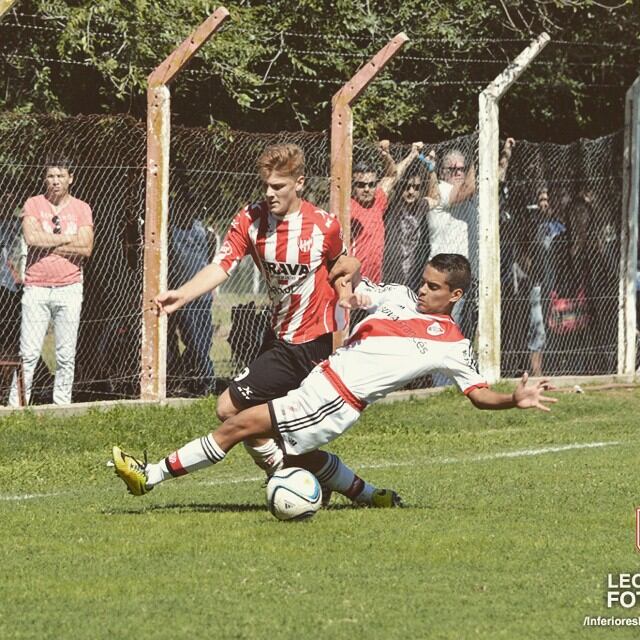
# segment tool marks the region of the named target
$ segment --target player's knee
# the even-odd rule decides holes
[[[236,443],[255,436],[255,431],[256,431],[254,423],[241,413],[239,414],[233,415],[225,420],[223,424],[219,427],[219,431],[223,433],[226,438],[230,438]]]
[[[239,413],[239,408],[235,406],[227,389],[218,399],[216,409],[216,413],[219,420],[225,421]]]

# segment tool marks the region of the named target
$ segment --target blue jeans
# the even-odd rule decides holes
[[[215,380],[214,366],[210,356],[213,338],[212,310],[213,296],[210,292],[193,301],[169,316],[167,353],[168,359],[168,379],[175,384],[184,382],[188,390],[199,395],[212,391]],[[170,239],[170,285],[173,289],[183,284],[209,264],[209,234],[200,220],[194,220],[187,229],[172,225]],[[184,353],[179,354],[177,330],[185,347]]]

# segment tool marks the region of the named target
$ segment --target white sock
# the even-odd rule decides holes
[[[260,467],[269,477],[282,468],[283,464],[284,455],[281,448],[277,444],[275,440],[269,439],[265,444],[255,447],[243,441],[245,448],[252,458],[257,466]]]
[[[370,504],[375,487],[367,483],[353,472],[350,468],[345,465],[337,455],[328,453],[328,459],[326,463],[316,475],[320,484],[330,489],[342,494],[358,503]]]
[[[147,478],[146,487],[152,487],[160,483],[169,478],[174,477],[168,472],[164,459],[156,463],[148,463],[145,469],[145,474]]]
[[[147,486],[154,486],[171,477],[178,477],[209,466],[223,460],[226,454],[219,446],[213,437],[212,433],[190,442],[171,454],[163,460],[155,464],[149,464],[146,469],[147,481]]]

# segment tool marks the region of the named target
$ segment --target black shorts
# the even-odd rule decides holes
[[[298,344],[290,344],[276,338],[273,333],[268,332],[256,359],[230,382],[228,390],[235,405],[244,408],[263,404],[270,400],[284,396],[292,389],[297,388],[315,366],[326,359],[333,351],[333,337],[331,333],[323,335],[310,342]]]

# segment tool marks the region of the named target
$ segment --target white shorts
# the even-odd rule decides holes
[[[273,426],[280,432],[285,454],[298,455],[315,450],[333,440],[349,429],[359,418],[360,412],[345,400],[327,378],[320,368],[316,366],[299,387],[289,392],[286,396],[268,402]]]

